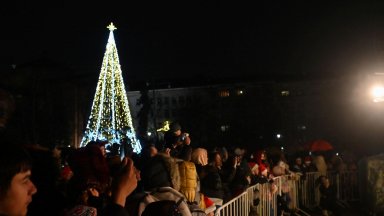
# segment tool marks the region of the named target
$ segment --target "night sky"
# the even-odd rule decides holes
[[[107,25],[112,21],[118,28],[115,35],[124,77],[130,85],[147,81],[160,83],[165,82],[216,82],[222,80],[296,79],[334,77],[364,72],[368,73],[380,68],[384,55],[384,3],[374,2],[350,3],[325,3],[321,1],[258,2],[250,3],[211,1],[196,1],[171,3],[134,1],[117,4],[110,2],[85,4],[74,1],[54,1],[48,3],[29,1],[9,3],[0,9],[3,17],[1,28],[2,46],[0,65],[3,73],[13,64],[19,65],[27,65],[37,61],[52,62],[59,67],[72,69],[67,74],[74,77],[81,75],[98,76],[108,36]]]

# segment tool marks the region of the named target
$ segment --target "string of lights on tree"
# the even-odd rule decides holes
[[[107,141],[111,144],[116,143],[120,144],[124,141],[128,141],[134,152],[139,153],[141,150],[141,146],[139,141],[136,137],[135,131],[133,125],[127,97],[123,80],[122,73],[113,32],[116,28],[112,23],[107,27],[110,31],[108,41],[105,52],[94,98],[89,118],[84,136],[81,142],[81,148],[91,141]]]

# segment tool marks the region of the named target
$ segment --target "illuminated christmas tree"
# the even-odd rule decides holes
[[[141,149],[141,146],[139,141],[136,136],[132,121],[127,97],[123,80],[121,68],[113,33],[116,28],[112,23],[107,27],[110,31],[107,45],[103,60],[95,95],[92,106],[91,113],[89,118],[84,136],[81,142],[81,147],[85,146],[88,142],[97,140],[104,141],[108,141],[109,144],[116,143],[120,144],[123,142],[128,142],[131,146],[134,152],[140,153]]]

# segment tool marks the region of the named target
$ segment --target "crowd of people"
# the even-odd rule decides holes
[[[129,150],[123,158],[118,154],[111,154],[116,151],[106,151],[106,142],[92,141],[82,148],[76,149],[47,149],[34,146],[21,147],[11,146],[0,151],[0,215],[28,215],[54,215],[188,215],[212,215],[219,206],[245,191],[249,186],[257,184],[269,184],[271,193],[276,193],[276,186],[273,182],[273,178],[282,175],[302,175],[308,172],[317,171],[325,175],[328,166],[334,169],[353,169],[352,165],[345,165],[341,159],[335,158],[328,164],[322,155],[316,155],[303,157],[299,156],[288,162],[284,153],[272,155],[262,149],[255,152],[248,152],[244,149],[240,148],[227,149],[223,147],[217,147],[212,149],[194,148],[189,133],[183,132],[180,124],[174,123],[165,135],[163,148],[159,149],[154,145],[147,144],[139,155]],[[322,177],[320,190],[323,194],[321,204],[324,210],[334,210],[330,199],[334,198],[334,192],[326,177]],[[284,211],[289,211],[287,207],[288,194],[283,193],[279,198],[279,215]]]

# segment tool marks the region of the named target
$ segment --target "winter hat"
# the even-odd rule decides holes
[[[252,171],[253,171],[259,168],[259,165],[257,163],[253,162],[249,162],[248,164],[251,170]]]
[[[262,159],[262,155],[264,155],[265,158],[266,154],[265,151],[261,150],[258,151],[253,154],[254,159],[253,157],[254,162],[255,160],[258,164],[262,164],[263,163]]]
[[[248,165],[250,168],[251,169],[257,164],[254,162],[248,162]]]
[[[175,122],[170,125],[170,130],[171,132],[175,132],[182,129],[181,128],[181,127],[179,123]]]
[[[204,195],[205,211],[205,212],[207,215],[212,212],[216,210],[216,208],[215,204],[209,197],[205,196]]]

